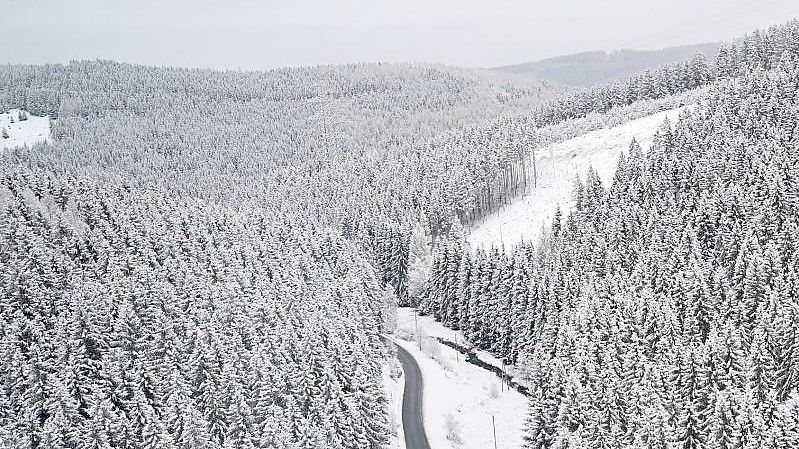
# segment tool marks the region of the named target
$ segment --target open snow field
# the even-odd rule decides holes
[[[4,139],[0,134],[0,152],[8,148],[32,145],[36,143],[50,141],[50,121],[48,116],[40,117],[28,113],[28,120],[19,121],[19,115],[20,111],[16,109],[11,109],[10,111],[0,114],[0,132],[4,127],[10,137]],[[14,123],[11,122],[13,117]]]
[[[414,312],[412,308],[399,308],[398,313],[398,325],[394,341],[412,354],[419,364],[424,379],[424,397],[423,404],[425,428],[430,445],[434,449],[485,449],[494,447],[492,420],[493,414],[496,427],[497,448],[513,449],[522,447],[523,427],[527,412],[527,398],[518,392],[503,386],[495,374],[465,361],[463,356],[453,349],[439,343],[433,338],[439,336],[461,343],[465,341],[454,331],[447,329],[429,317],[418,317],[418,327],[422,342],[422,351],[418,348],[415,338]]]
[[[508,206],[478,222],[472,228],[468,239],[473,247],[511,246],[520,241],[536,241],[544,227],[549,225],[558,207],[565,213],[573,204],[572,198],[573,182],[576,176],[583,178],[590,166],[595,170],[607,188],[612,179],[620,153],[627,150],[634,137],[645,151],[650,147],[654,134],[667,117],[674,124],[682,111],[693,106],[684,106],[634,120],[622,125],[594,131],[574,138],[538,149],[536,153],[536,160],[538,175],[538,188],[531,188],[528,194],[515,200]]]

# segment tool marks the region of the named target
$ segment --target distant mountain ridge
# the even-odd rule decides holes
[[[697,54],[713,57],[717,54],[721,43],[715,42],[671,47],[658,50],[636,50],[626,49],[612,52],[600,51],[583,52],[550,58],[528,63],[497,67],[490,70],[498,72],[533,77],[544,80],[554,81],[563,84],[584,87],[600,84],[605,84],[624,79],[640,71],[691,58]]]

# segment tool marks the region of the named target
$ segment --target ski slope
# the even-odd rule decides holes
[[[3,128],[7,131],[9,138],[4,138],[0,134],[0,152],[9,148],[29,146],[37,143],[50,141],[50,120],[48,116],[40,117],[28,113],[28,120],[20,121],[19,117],[20,110],[12,109],[10,111],[0,114],[0,133]]]
[[[577,176],[583,178],[590,166],[599,175],[606,188],[612,179],[620,153],[627,150],[634,137],[645,151],[649,149],[654,134],[667,117],[673,124],[681,112],[694,106],[683,106],[634,120],[624,124],[610,128],[597,130],[574,138],[538,149],[536,155],[538,178],[538,187],[529,189],[528,194],[515,200],[507,206],[472,226],[468,239],[473,248],[499,246],[511,247],[522,241],[536,241],[545,226],[549,226],[558,207],[565,213],[573,204],[572,196],[574,181]]]

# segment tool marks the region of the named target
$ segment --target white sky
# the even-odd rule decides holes
[[[159,0],[0,0],[0,62],[20,63],[65,62],[74,59],[107,59],[148,64],[241,69],[268,69],[273,67],[358,62],[438,62],[456,65],[485,67],[524,62],[579,51],[628,48],[650,49],[673,45],[730,39],[757,28],[799,17],[799,0],[551,0],[547,1],[485,0]]]

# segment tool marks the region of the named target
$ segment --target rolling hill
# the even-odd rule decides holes
[[[720,42],[670,47],[658,50],[636,50],[626,49],[612,52],[600,51],[584,52],[549,58],[533,62],[499,67],[492,69],[497,72],[528,76],[574,86],[587,87],[594,85],[611,83],[625,79],[633,74],[667,64],[691,58],[697,54],[702,54],[709,58],[714,56],[718,53]]]

